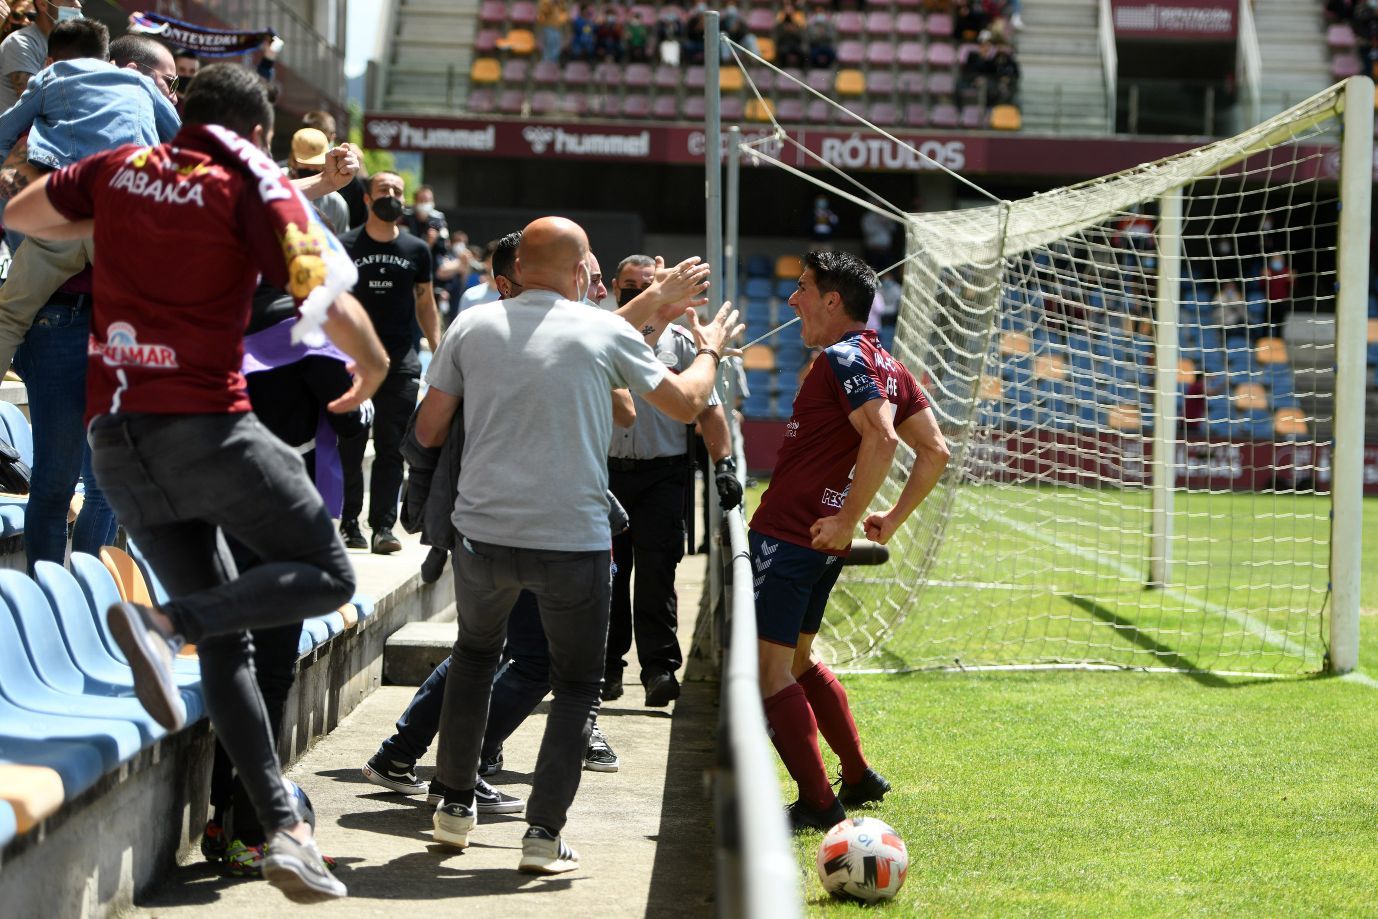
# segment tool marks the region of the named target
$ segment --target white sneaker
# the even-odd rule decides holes
[[[575,870],[579,867],[579,856],[577,852],[565,844],[559,835],[554,835],[542,827],[532,825],[524,834],[522,842],[523,855],[519,863],[518,870],[524,873],[548,875],[562,873]]]
[[[136,695],[149,715],[168,732],[178,731],[185,725],[187,718],[186,706],[173,673],[173,660],[182,643],[178,636],[164,634],[149,618],[150,609],[140,604],[122,601],[112,604],[107,611],[107,620],[112,636],[123,652],[132,671]]]
[[[468,837],[477,824],[477,815],[473,808],[457,803],[441,803],[433,814],[433,838],[437,842],[462,849],[468,846]]]

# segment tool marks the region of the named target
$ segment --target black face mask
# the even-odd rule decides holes
[[[381,220],[391,223],[396,221],[402,216],[404,207],[400,198],[388,196],[373,199],[371,206],[372,213]]]
[[[619,307],[625,306],[642,293],[644,289],[630,288],[623,288],[619,290],[617,302]]]

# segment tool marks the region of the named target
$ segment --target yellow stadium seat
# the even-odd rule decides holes
[[[1180,358],[1178,364],[1178,384],[1190,385],[1195,380],[1196,370],[1195,362],[1189,358]]]
[[[18,832],[26,833],[43,820],[55,813],[62,805],[65,795],[62,779],[56,771],[48,767],[12,764],[0,764],[0,799],[9,803],[14,810]]]
[[[1260,364],[1283,364],[1288,362],[1288,353],[1284,339],[1273,337],[1259,338],[1255,345],[1255,360]]]
[[[1124,403],[1111,408],[1108,414],[1108,422],[1111,428],[1121,431],[1138,431],[1142,425],[1139,407],[1132,403]]]
[[[760,57],[769,62],[774,62],[776,55],[776,48],[773,39],[769,37],[757,36],[757,43],[758,53]]]
[[[491,58],[478,58],[472,64],[470,77],[472,84],[495,84],[501,81],[501,67],[497,59]]]
[[[983,374],[980,380],[979,389],[979,398],[983,400],[997,400],[1003,397],[1003,387],[1002,382],[998,376],[987,374]]]
[[[770,345],[758,344],[745,349],[742,357],[744,369],[773,371],[776,367],[775,354],[774,350]]]
[[[994,106],[990,114],[990,127],[995,130],[1008,131],[1019,131],[1022,127],[1022,116],[1020,110],[1015,106],[1007,104]]]
[[[741,70],[734,66],[720,68],[720,87],[722,92],[738,92],[742,89],[744,82],[743,76]]]
[[[1066,362],[1060,356],[1048,354],[1038,357],[1035,363],[1034,372],[1037,379],[1062,380],[1067,376]]]
[[[135,560],[125,551],[113,546],[102,547],[100,554],[101,561],[114,578],[122,600],[150,607],[157,605],[142,571]],[[188,657],[197,657],[197,652],[195,644],[185,644],[179,652],[179,656]]]
[[[535,37],[531,31],[524,29],[515,29],[508,32],[504,39],[498,40],[497,47],[506,49],[510,54],[522,56],[532,54],[536,48]]]
[[[746,103],[745,110],[745,117],[748,121],[761,122],[767,122],[771,120],[776,110],[772,101],[753,98]]]
[[[1277,410],[1274,416],[1274,430],[1277,435],[1286,436],[1306,436],[1309,432],[1306,417],[1300,408],[1293,407],[1285,407]]]
[[[346,628],[352,628],[358,625],[358,608],[352,603],[346,603],[339,607],[338,611],[341,615],[344,621]]]
[[[1242,410],[1268,409],[1268,400],[1266,391],[1261,384],[1253,383],[1241,383],[1234,388],[1232,399],[1236,407]]]
[[[803,272],[803,261],[799,256],[787,255],[777,258],[775,266],[775,278],[783,280],[797,280]]]
[[[1378,318],[1370,318],[1367,323],[1367,343],[1378,343]]]
[[[1028,354],[1031,348],[1030,341],[1025,333],[1011,331],[1002,333],[1000,340],[1000,347],[1001,353],[1006,355],[1017,354]]]
[[[835,93],[840,96],[860,96],[865,94],[866,88],[866,83],[864,75],[860,70],[852,69],[843,69],[838,72],[835,81]]]

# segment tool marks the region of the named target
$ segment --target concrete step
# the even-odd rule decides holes
[[[391,634],[386,641],[383,658],[383,681],[388,684],[418,686],[426,679],[440,662],[450,655],[457,633],[457,625],[451,616],[449,621],[410,622]]]

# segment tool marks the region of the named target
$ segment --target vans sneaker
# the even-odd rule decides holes
[[[548,875],[562,873],[575,870],[579,867],[579,857],[577,852],[565,844],[560,836],[538,826],[531,826],[524,835],[522,841],[523,854],[517,869],[524,873]]]
[[[491,776],[503,770],[504,762],[502,749],[500,747],[497,752],[490,757],[481,760],[478,770],[478,776],[483,777]]]
[[[604,733],[595,726],[591,733],[584,763],[584,768],[594,772],[615,773],[620,769],[620,759],[611,747]]]
[[[277,831],[268,841],[262,863],[262,875],[274,886],[279,888],[289,899],[301,903],[313,903],[347,896],[347,887],[332,875],[321,855],[313,838],[302,843],[285,831]]]
[[[362,768],[363,775],[370,782],[398,793],[410,795],[420,793],[425,790],[425,786],[417,777],[414,770],[414,764],[388,758],[381,750],[372,756]]]

